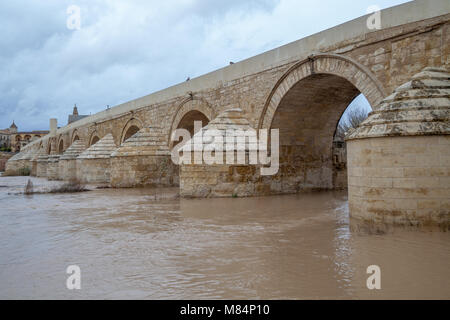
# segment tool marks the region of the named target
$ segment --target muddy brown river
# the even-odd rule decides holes
[[[450,299],[450,233],[436,231],[396,229],[382,235],[350,230],[346,192],[329,192],[247,199],[213,199],[191,200],[177,199],[177,189],[132,189],[128,190],[104,189],[74,194],[39,194],[28,196],[21,194],[28,178],[20,177],[0,177],[0,299],[415,299]],[[381,272],[381,290],[369,290],[366,285],[367,269],[371,265],[379,265]],[[68,290],[66,267],[77,264],[81,271],[81,290]],[[53,185],[43,179],[32,178],[37,191]]]

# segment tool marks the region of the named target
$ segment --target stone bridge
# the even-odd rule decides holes
[[[399,91],[405,83],[414,85],[426,78],[426,95],[415,98],[436,98],[439,112],[430,112],[423,122],[440,123],[440,129],[425,131],[421,129],[407,133],[392,131],[373,136],[353,135],[355,140],[349,140],[351,153],[382,153],[384,168],[372,168],[370,158],[363,164],[353,161],[354,154],[349,154],[349,187],[350,207],[354,216],[387,222],[412,223],[425,220],[444,225],[449,221],[449,124],[449,109],[448,74],[450,59],[450,2],[445,0],[411,2],[381,11],[381,29],[369,30],[365,16],[172,87],[106,110],[56,130],[55,120],[51,120],[51,134],[29,145],[7,163],[10,172],[28,165],[34,175],[56,179],[76,179],[88,183],[110,184],[114,187],[164,186],[180,186],[181,195],[187,197],[229,197],[295,193],[307,190],[327,190],[335,188],[337,172],[332,160],[333,138],[342,114],[355,97],[363,93],[375,111],[373,117],[387,103],[384,99]],[[196,119],[209,126],[279,129],[280,145],[280,169],[275,176],[261,176],[255,165],[174,165],[170,159],[171,135],[176,128],[183,128],[193,133]],[[409,150],[411,161],[406,154],[391,156],[377,140],[384,141],[392,149],[397,140],[424,136],[437,140],[420,140],[424,149],[430,143],[435,143],[435,149],[429,155],[413,141]],[[435,180],[422,186],[415,181],[415,176],[405,176],[404,166],[416,166],[425,173],[431,165],[436,169]],[[409,122],[408,115],[399,113],[386,117],[385,126],[391,121]],[[397,189],[396,198],[386,202],[379,192]],[[432,198],[428,197],[427,187],[438,189]],[[422,153],[422,164],[418,165],[419,156],[413,152]],[[408,184],[413,191],[404,191]],[[427,105],[419,100],[418,107]],[[386,112],[394,110],[391,104]],[[357,203],[363,203],[365,207],[358,207]],[[439,96],[435,91],[444,90]],[[370,175],[363,170],[372,170]]]

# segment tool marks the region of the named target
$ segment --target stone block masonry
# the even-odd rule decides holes
[[[86,150],[78,156],[76,161],[77,179],[80,183],[95,184],[110,184],[111,159],[111,155],[117,147],[111,134],[107,134],[106,136]]]
[[[415,136],[411,137],[398,137],[372,138],[361,140],[349,141],[348,145],[349,183],[349,206],[352,217],[370,222],[403,225],[439,225],[445,228],[449,228],[450,216],[450,136]]]
[[[47,177],[47,169],[48,161],[48,157],[45,153],[40,155],[39,155],[37,159],[37,163],[36,168],[37,166],[36,172],[36,176],[44,178]]]
[[[171,160],[166,138],[163,131],[158,127],[145,127],[127,140],[117,149],[111,154],[111,185],[114,187],[121,187],[170,186],[178,185],[178,167]]]
[[[6,167],[6,163],[14,154],[7,152],[0,152],[0,172],[4,172]]]
[[[443,69],[427,68],[412,78],[412,80],[397,88],[393,94],[383,100],[379,109],[374,112],[354,131],[347,136],[349,179],[349,203],[351,216],[367,222],[404,225],[437,225],[446,230],[450,227],[450,73]]]
[[[60,155],[56,154],[55,154],[48,156],[47,171],[47,176],[48,180],[60,180],[59,169],[59,161]]]
[[[77,140],[66,150],[59,160],[59,175],[62,180],[68,181],[72,181],[77,180],[77,172],[76,168],[77,160],[76,162],[77,157],[83,153],[86,149],[85,142],[81,140]]]

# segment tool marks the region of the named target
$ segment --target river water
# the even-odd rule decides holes
[[[450,299],[450,233],[435,231],[397,229],[385,234],[372,234],[350,230],[346,192],[329,192],[247,199],[212,199],[190,200],[178,199],[176,189],[133,189],[127,190],[101,189],[75,194],[39,194],[28,196],[20,194],[28,179],[23,177],[0,177],[0,299],[402,299],[431,298]],[[66,267],[77,264],[81,270],[81,290],[67,290],[66,285]],[[371,265],[378,265],[381,270],[381,290],[369,290],[366,285],[367,269]],[[43,179],[32,178],[36,189],[47,188],[52,184]]]

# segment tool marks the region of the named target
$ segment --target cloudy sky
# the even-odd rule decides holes
[[[301,0],[154,0],[15,0],[0,2],[0,128],[8,128],[14,118],[20,130],[47,129],[49,117],[57,117],[60,126],[65,125],[75,102],[83,114],[92,114],[105,109],[107,105],[113,106],[184,81],[188,76],[192,78],[225,66],[231,61],[238,61],[334,26],[365,14],[368,7],[374,5],[384,8],[407,2],[400,0],[323,0],[319,1]],[[81,8],[81,28],[72,30],[67,27],[68,9],[72,4]]]

